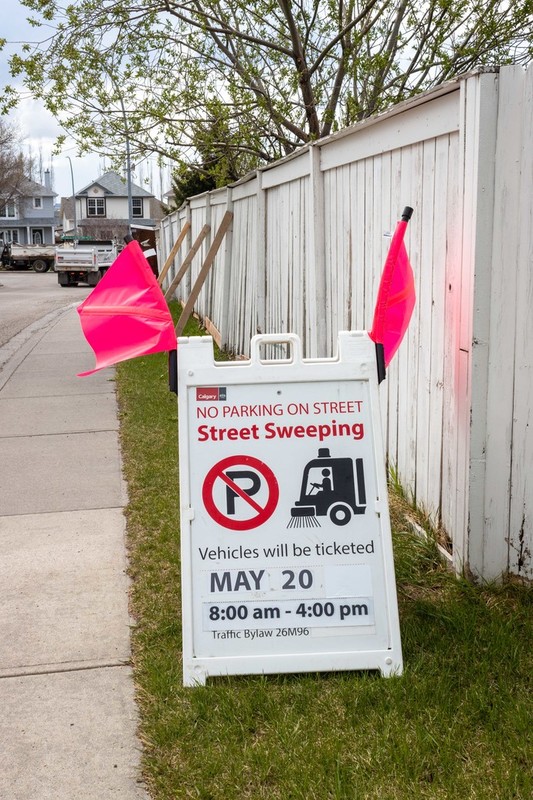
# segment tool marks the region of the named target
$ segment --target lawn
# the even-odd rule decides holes
[[[385,679],[371,672],[328,673],[210,679],[205,687],[182,687],[181,647],[179,510],[176,397],[168,391],[166,355],[155,355],[123,363],[117,371],[124,469],[129,493],[127,520],[133,619],[133,664],[140,714],[144,777],[153,800],[399,800],[436,799],[456,800],[529,800],[533,795],[533,623],[533,587],[509,581],[499,586],[478,586],[452,575],[443,564],[431,534],[427,541],[406,529],[406,501],[392,490],[390,500],[404,663],[404,676]],[[202,333],[194,320],[187,325],[186,336]]]

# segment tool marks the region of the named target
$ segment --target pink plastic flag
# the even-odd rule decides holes
[[[369,335],[374,342],[382,344],[384,349],[385,365],[388,366],[399,346],[408,327],[416,300],[414,277],[403,240],[408,222],[412,214],[412,208],[406,207],[393,235],[391,243],[383,271],[377,298],[372,328]]]
[[[96,364],[93,370],[81,373],[79,377],[87,376],[101,369],[137,356],[176,349],[177,343],[173,321],[164,297],[153,272],[137,241],[132,241],[123,250],[91,293],[78,308],[82,330],[96,357]]]

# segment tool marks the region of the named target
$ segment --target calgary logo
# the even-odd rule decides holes
[[[196,401],[226,401],[227,397],[227,387],[196,387]]]

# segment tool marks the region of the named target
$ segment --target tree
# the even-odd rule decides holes
[[[19,205],[24,201],[24,192],[27,187],[30,164],[28,158],[24,157],[20,147],[20,137],[16,127],[0,119],[0,211],[5,214],[5,210],[17,197]]]
[[[135,154],[158,153],[183,165],[194,164],[203,172],[228,166],[228,175],[243,175],[247,170],[293,152],[298,146],[325,136],[470,69],[486,64],[527,63],[532,57],[533,0],[370,0],[203,0],[76,0],[22,0],[24,5],[41,15],[33,23],[53,30],[48,38],[11,59],[11,69],[47,106],[79,144],[80,152],[96,150],[121,159],[126,133]],[[212,161],[198,154],[208,146]]]
[[[169,210],[179,207],[187,197],[227,185],[252,169],[256,164],[249,154],[239,152],[236,140],[238,134],[232,131],[224,116],[224,110],[219,103],[206,104],[206,120],[197,124],[195,130],[195,149],[198,155],[195,164],[178,164],[172,175],[172,188],[174,196],[174,202]]]

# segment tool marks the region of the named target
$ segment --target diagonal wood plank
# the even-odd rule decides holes
[[[184,240],[187,233],[191,226],[189,221],[186,221],[176,241],[173,246],[160,274],[158,280],[159,285],[162,286],[163,281],[167,274]]]
[[[176,327],[176,333],[177,337],[181,336],[186,324],[192,313],[196,301],[224,237],[232,222],[233,216],[232,212],[226,211],[207,254],[190,295],[182,311]]]
[[[165,299],[168,301],[172,296],[175,290],[181,281],[203,241],[211,229],[209,225],[204,225],[199,234],[185,258],[176,276],[165,293]]]

